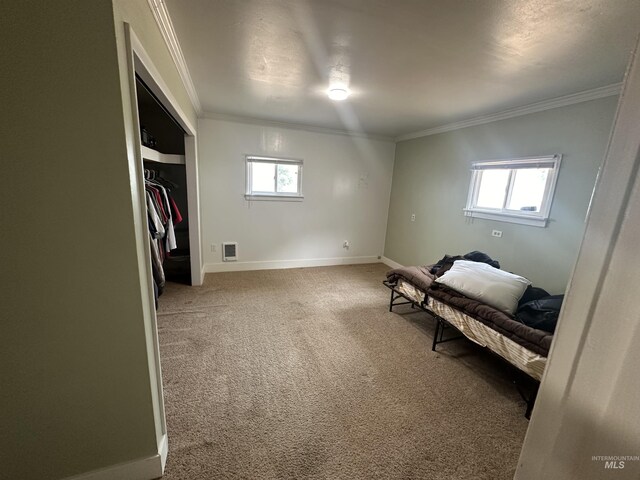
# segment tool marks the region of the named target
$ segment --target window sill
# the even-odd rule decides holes
[[[245,199],[251,201],[276,201],[297,202],[305,200],[303,195],[280,195],[258,194],[245,194]]]
[[[499,221],[539,227],[545,228],[547,225],[548,218],[514,214],[501,212],[491,212],[476,210],[464,209],[464,215],[468,217]]]

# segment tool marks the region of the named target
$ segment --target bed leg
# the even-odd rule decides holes
[[[530,395],[528,400],[527,401],[527,408],[525,414],[525,418],[530,419],[535,402],[537,397],[539,387],[539,383],[535,387],[535,388],[531,394]]]
[[[432,351],[436,351],[436,346],[438,342],[437,340],[438,338],[438,334],[441,328],[440,321],[439,319],[436,319],[436,329],[434,333],[433,341],[432,346]]]
[[[392,312],[394,297],[394,291],[395,290],[391,289],[391,294],[389,306],[389,312]]]

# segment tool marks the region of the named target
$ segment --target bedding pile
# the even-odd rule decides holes
[[[462,256],[447,255],[435,264],[418,267],[406,267],[390,270],[387,274],[387,281],[398,286],[403,293],[415,290],[414,295],[408,297],[425,305],[434,312],[457,316],[456,327],[471,339],[486,346],[487,340],[484,332],[478,340],[469,330],[474,326],[463,317],[470,317],[505,338],[499,340],[504,343],[507,339],[528,350],[536,356],[547,357],[563,296],[551,296],[543,289],[534,286],[525,278],[499,269],[499,263],[483,253],[475,251]],[[536,362],[536,358],[527,359],[527,363]]]

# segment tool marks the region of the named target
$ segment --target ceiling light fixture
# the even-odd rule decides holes
[[[328,90],[328,94],[329,98],[336,101],[340,101],[344,100],[350,95],[350,91],[346,88],[340,87],[333,87]]]

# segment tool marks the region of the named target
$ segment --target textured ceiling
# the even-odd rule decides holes
[[[626,0],[318,0],[165,0],[199,97],[205,112],[396,136],[412,132],[615,83],[621,81],[640,26],[640,0]],[[325,92],[330,83],[346,83],[354,94],[339,104],[328,99]]]

